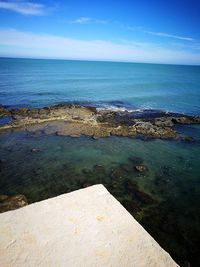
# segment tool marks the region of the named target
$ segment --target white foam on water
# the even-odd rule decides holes
[[[138,108],[136,109],[129,109],[125,107],[120,107],[114,106],[110,105],[112,106],[106,106],[98,107],[97,109],[98,111],[105,110],[119,112],[130,112],[128,113],[135,112],[141,112],[145,110],[143,109]]]

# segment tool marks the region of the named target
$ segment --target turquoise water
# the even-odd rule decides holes
[[[78,101],[103,106],[124,106],[128,108],[150,108],[190,114],[200,114],[200,66],[188,66],[149,64],[127,63],[77,61],[18,59],[0,58],[0,103],[4,105],[13,106],[24,106],[35,107],[49,105],[62,102],[71,102]]]
[[[48,135],[37,135],[21,131],[0,134],[0,193],[9,195],[24,194],[30,203],[52,197],[94,184],[103,183],[106,187],[171,255],[182,267],[195,266],[200,266],[200,260],[198,248],[200,237],[200,176],[199,172],[200,160],[200,125],[184,125],[175,128],[182,134],[194,137],[194,142],[189,143],[181,141],[157,140],[144,140],[137,138],[116,137],[102,138],[98,140],[83,136],[77,138]],[[200,66],[187,66],[144,64],[104,62],[16,59],[0,58],[0,104],[10,107],[40,107],[65,102],[83,103],[100,107],[135,109],[158,109],[196,115],[200,115]],[[143,163],[148,169],[143,173],[138,173],[133,166]],[[4,117],[1,123],[9,122],[9,117]],[[32,148],[36,148],[36,152],[32,152]]]

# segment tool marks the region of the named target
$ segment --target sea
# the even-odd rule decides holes
[[[40,107],[65,102],[77,102],[96,105],[101,107],[135,109],[159,109],[176,112],[190,114],[200,114],[200,66],[163,65],[155,64],[131,63],[106,62],[84,61],[56,60],[24,59],[0,58],[0,103],[12,107]]]
[[[199,242],[200,238],[200,125],[183,125],[174,127],[180,134],[194,137],[192,142],[173,140],[147,139],[140,136],[133,138],[113,136],[96,140],[86,136],[78,138],[42,134],[37,136],[25,131],[8,132],[0,134],[0,193],[9,195],[24,194],[30,203],[42,200],[98,183],[102,183],[177,262],[181,267],[192,266],[200,266]],[[8,108],[16,108],[27,107],[31,108],[48,106],[60,103],[73,103],[94,106],[100,109],[125,110],[159,110],[196,116],[200,115],[200,66],[190,66],[155,64],[108,62],[39,59],[26,59],[0,58],[0,104]],[[143,163],[148,169],[143,173],[134,172],[133,165]],[[33,153],[32,148],[37,148],[37,152]]]

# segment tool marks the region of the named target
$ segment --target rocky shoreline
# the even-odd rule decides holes
[[[24,130],[32,132],[36,135],[42,133],[46,134],[67,135],[75,137],[79,137],[81,135],[86,135],[95,138],[105,137],[113,135],[120,136],[129,136],[133,137],[137,135],[143,135],[147,137],[164,139],[168,138],[177,139],[181,138],[175,130],[173,126],[177,124],[196,124],[200,123],[200,117],[194,116],[189,116],[159,111],[146,110],[141,112],[129,112],[125,111],[121,112],[109,110],[98,110],[94,107],[66,104],[55,105],[55,106],[33,109],[22,108],[20,109],[12,109],[10,110],[3,107],[0,108],[0,114],[1,118],[9,117],[10,121],[5,124],[0,126],[0,132],[20,130]],[[191,139],[186,137],[186,141]]]
[[[179,114],[153,110],[135,111],[131,112],[125,111],[99,110],[96,107],[67,104],[61,104],[42,108],[27,109],[29,108],[13,109],[10,110],[4,107],[0,107],[0,118],[9,118],[9,122],[0,126],[0,132],[20,130],[25,130],[37,135],[42,133],[47,134],[66,135],[74,137],[79,137],[82,135],[90,136],[95,139],[103,137],[107,137],[112,135],[119,136],[126,136],[133,137],[138,135],[142,135],[149,138],[172,139],[182,139],[186,141],[192,141],[191,137],[183,137],[178,134],[174,128],[176,124],[200,124],[200,117],[196,116],[190,116]]]

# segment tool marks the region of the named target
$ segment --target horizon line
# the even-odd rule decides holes
[[[0,59],[4,58],[11,59],[25,59],[42,60],[52,60],[69,61],[79,61],[96,62],[100,62],[117,63],[123,63],[138,64],[142,64],[159,65],[165,65],[182,66],[200,66],[200,64],[189,64],[171,63],[163,63],[151,62],[127,61],[116,60],[106,59],[90,59],[72,58],[65,58],[47,57],[42,57],[16,56],[10,56],[0,55]]]

